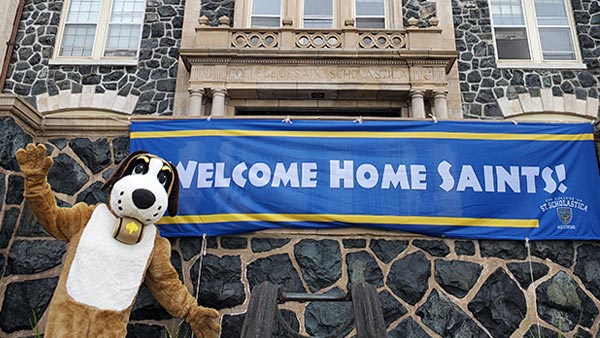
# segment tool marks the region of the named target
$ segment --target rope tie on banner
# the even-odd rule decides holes
[[[355,123],[362,124],[363,122],[363,118],[364,117],[360,116],[358,118],[353,121],[353,123]]]
[[[207,237],[206,233],[203,233],[202,238],[202,243],[200,253],[198,270],[198,274],[196,286],[195,295],[196,300],[198,299],[200,286],[201,277],[203,264],[204,256],[206,255],[207,243]],[[190,337],[194,338],[194,334],[192,331],[192,336]]]
[[[293,122],[290,117],[289,115],[280,122],[284,123],[293,124]]]
[[[509,120],[516,126],[518,125],[518,122],[516,120],[512,119],[513,120]]]
[[[210,122],[212,118],[212,114],[207,117],[207,122]]]
[[[434,123],[438,123],[438,120],[436,116],[432,114],[429,114],[429,118],[430,117],[433,119]]]
[[[531,257],[530,243],[528,237],[526,237],[525,240],[525,245],[527,250],[529,269],[530,271],[531,285],[533,285],[535,281],[534,279],[533,272]],[[534,309],[534,313],[536,320],[538,334],[538,338],[541,338],[540,324],[539,317],[537,311],[537,299],[535,289],[536,288],[532,288],[533,292]]]

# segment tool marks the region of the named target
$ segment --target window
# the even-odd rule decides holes
[[[548,66],[555,64],[561,65],[579,62],[578,57],[572,20],[568,7],[568,0],[491,0],[491,13],[497,50],[497,58],[500,65],[522,62],[536,63]]]
[[[355,0],[355,6],[356,28],[385,28],[385,4],[384,0]]]
[[[333,27],[333,0],[304,0],[304,11],[303,22],[304,28],[329,28]]]
[[[252,5],[251,27],[280,27],[281,5],[279,0],[253,0]]]
[[[126,58],[133,59],[137,56],[141,38],[141,33],[145,10],[145,0],[70,0],[67,5],[68,9],[63,22],[62,35],[59,39],[59,47],[56,55],[57,59],[97,60],[108,59],[114,60]]]

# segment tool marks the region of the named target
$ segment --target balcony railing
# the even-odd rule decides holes
[[[442,30],[437,27],[437,19],[432,20],[432,26],[425,28],[418,28],[414,25],[402,30],[370,29],[358,29],[351,26],[343,29],[302,29],[286,26],[276,29],[254,28],[230,28],[227,18],[223,18],[220,26],[208,26],[208,18],[199,18],[199,24],[196,28],[196,42],[195,49],[203,49],[218,50],[229,49],[244,50],[287,51],[310,52],[310,50],[350,51],[357,52],[369,50],[378,51],[429,50],[442,50]]]

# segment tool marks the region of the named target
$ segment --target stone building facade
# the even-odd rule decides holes
[[[356,29],[351,18],[339,23],[339,29],[309,32],[296,27],[292,9],[282,19],[282,29],[256,31],[239,27],[242,0],[147,0],[138,58],[134,64],[62,64],[52,61],[59,27],[66,9],[62,0],[26,0],[0,104],[0,268],[0,337],[33,337],[36,320],[43,332],[48,302],[56,285],[66,244],[48,237],[36,222],[22,197],[24,180],[13,157],[16,150],[33,141],[45,143],[55,163],[49,178],[61,206],[68,206],[80,201],[95,203],[107,199],[98,189],[128,152],[128,124],[130,120],[166,120],[182,116],[202,118],[256,113],[295,114],[341,114],[327,107],[340,106],[352,116],[370,112],[414,118],[427,118],[430,113],[442,118],[591,120],[597,118],[600,46],[598,1],[569,0],[575,22],[583,69],[498,68],[488,1],[448,0],[404,0],[397,9],[396,27],[388,27],[383,33]],[[365,277],[379,292],[389,337],[600,337],[600,245],[594,242],[560,241],[521,242],[440,239],[408,234],[351,228],[343,230],[312,230],[266,231],[230,237],[208,238],[208,254],[201,259],[201,238],[172,238],[172,261],[189,290],[199,290],[201,304],[217,308],[222,315],[223,338],[239,337],[253,287],[267,279],[292,292],[344,294],[348,289],[357,262],[366,263]],[[292,65],[285,55],[304,61],[294,63],[297,70],[313,67],[317,72],[356,67],[408,74],[404,77],[381,82],[364,80],[362,91],[347,91],[344,77],[319,88],[314,77],[296,78],[300,89],[292,96],[285,83],[262,72],[255,89],[249,79],[218,78],[207,67],[225,67],[227,74],[243,66],[257,73],[265,59],[286,75]],[[280,307],[291,328],[306,335],[324,336],[343,324],[351,312],[351,303],[286,303]],[[166,332],[187,331],[166,313],[143,286],[132,313],[128,337],[164,337]],[[333,37],[323,55],[329,62],[320,64],[313,55],[320,37]],[[386,43],[373,51],[358,43],[383,36]],[[224,51],[235,52],[228,63],[218,61]],[[366,64],[350,57],[351,53],[372,59]],[[310,48],[303,48],[302,33],[312,42]],[[390,55],[415,55],[397,61]],[[337,46],[347,49],[339,53],[329,53]],[[288,337],[280,327],[275,337]],[[344,335],[352,338],[356,333],[350,328]],[[199,285],[197,280],[201,261],[202,273]],[[426,58],[425,48],[433,50]]]

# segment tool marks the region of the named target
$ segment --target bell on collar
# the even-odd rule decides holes
[[[128,217],[123,217],[116,220],[113,231],[113,238],[123,243],[128,244],[136,244],[141,240],[143,231],[143,224],[136,220]]]

